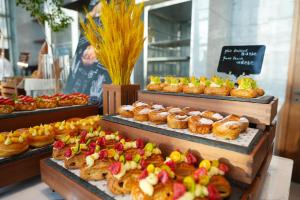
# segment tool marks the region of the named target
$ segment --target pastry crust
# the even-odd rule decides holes
[[[231,96],[233,96],[241,98],[256,98],[258,95],[257,91],[255,90],[257,89],[242,89],[234,88],[236,89],[232,89],[230,93]]]
[[[148,115],[151,110],[150,108],[140,106],[140,107],[133,108],[135,109],[133,111],[134,115],[134,119],[138,121],[149,121],[149,117]]]
[[[211,111],[203,111],[201,114],[202,117],[215,121],[218,121],[224,119],[224,118],[221,114]]]
[[[146,108],[144,107],[149,108],[150,108],[152,107],[148,104],[140,101],[136,101],[135,104],[134,102],[132,106],[135,108],[142,107]]]
[[[118,109],[118,113],[123,117],[128,118],[133,118],[134,114],[133,111],[134,107],[130,105],[124,105],[122,106]]]
[[[261,88],[256,88],[257,95],[259,96],[263,96],[265,93],[265,91]]]
[[[109,172],[108,168],[112,162],[113,161],[109,159],[105,160],[98,160],[100,159],[96,160],[93,166],[89,167],[85,165],[85,166],[80,169],[80,177],[85,180],[92,181],[104,180],[108,174]]]
[[[184,129],[188,128],[188,116],[186,115],[181,115],[171,114],[169,115],[168,115],[167,119],[167,123],[168,127],[175,129]]]
[[[200,116],[191,116],[188,120],[188,128],[192,133],[205,134],[211,133],[211,132],[213,121],[209,119],[204,118]]]
[[[175,107],[167,107],[167,111],[171,114],[177,114],[184,115],[185,114],[185,110],[184,112],[181,108]]]
[[[183,88],[183,86],[179,84],[178,85],[174,85],[168,84],[169,85],[165,85],[163,88],[164,93],[165,92],[178,93],[182,92]]]
[[[220,87],[211,87],[207,86],[209,87],[205,87],[204,92],[204,94],[210,95],[221,96],[228,96],[230,94],[230,90],[229,88],[224,86]]]
[[[224,119],[214,123],[213,125],[213,129],[212,131],[215,136],[220,137],[224,139],[228,139],[233,140],[237,138],[238,138],[239,134],[243,132],[247,129],[249,125],[249,121],[245,118],[236,116],[237,115],[230,115],[225,118]]]
[[[79,169],[83,167],[85,163],[85,156],[83,152],[79,153],[81,154],[75,155],[69,158],[65,158],[64,160],[64,164],[65,168],[70,169]]]
[[[202,85],[196,86],[184,85],[183,88],[183,93],[196,94],[200,94],[204,93],[204,88],[206,88]]]
[[[60,149],[54,148],[53,147],[52,153],[52,157],[57,160],[64,160],[65,156],[64,155],[66,151],[70,148],[70,146],[66,146]]]
[[[169,113],[165,111],[167,110],[153,110],[149,112],[149,121],[155,124],[166,124],[167,122],[167,117],[169,114]]]

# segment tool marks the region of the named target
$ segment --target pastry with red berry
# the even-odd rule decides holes
[[[71,96],[73,100],[73,104],[76,105],[84,105],[88,104],[89,96],[85,94],[79,93],[72,93]]]
[[[35,110],[37,109],[37,105],[35,99],[29,96],[25,96],[22,95],[18,96],[15,100],[15,110],[18,111],[30,111]]]
[[[57,94],[52,97],[57,100],[58,104],[58,106],[70,106],[74,105],[73,100],[73,99],[72,95],[62,94]]]
[[[14,107],[14,101],[11,99],[3,97],[0,97],[0,114],[8,114],[13,112],[15,108]]]
[[[57,101],[53,98],[49,96],[43,95],[45,96],[40,96],[35,98],[38,110],[39,109],[48,109],[57,107],[58,105]]]

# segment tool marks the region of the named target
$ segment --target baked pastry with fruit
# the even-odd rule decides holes
[[[182,92],[183,86],[184,85],[180,84],[179,79],[175,77],[167,77],[165,78],[166,82],[165,86],[163,87],[163,91],[165,92],[178,93]]]
[[[215,121],[218,121],[223,119],[224,118],[221,114],[211,111],[203,111],[201,114],[202,117]]]
[[[47,124],[45,125],[35,126],[27,130],[28,132],[28,139],[30,146],[35,147],[41,147],[45,146],[54,142],[54,133],[53,128],[51,125],[47,125]]]
[[[151,110],[151,109],[147,107],[143,107],[142,106],[134,108],[133,112],[134,114],[134,119],[138,121],[144,122],[145,121],[149,121],[149,117],[148,114]]]
[[[3,97],[0,97],[0,114],[8,114],[13,112],[14,110],[14,101],[11,99]]]
[[[231,81],[227,79],[225,80],[220,77],[214,76],[213,76],[210,81],[208,81],[207,85],[204,90],[204,93],[208,95],[224,96],[228,96],[230,93],[231,89],[235,88],[234,87],[234,83]]]
[[[61,140],[58,140],[53,143],[52,157],[57,160],[64,160],[64,155],[69,148],[73,146],[76,142],[77,137],[66,136],[65,138],[61,138]]]
[[[19,154],[25,151],[29,148],[29,145],[27,139],[27,134],[23,132],[3,132],[1,133],[0,134],[0,157],[7,157]]]
[[[200,116],[191,116],[188,120],[188,128],[192,133],[205,134],[211,133],[212,125],[214,122],[210,119],[205,118]]]
[[[183,86],[183,93],[198,94],[202,94],[204,91],[205,85],[201,84],[200,80],[195,77],[191,77],[190,80],[190,82],[186,85]]]
[[[57,94],[52,97],[57,100],[58,104],[58,106],[70,106],[74,105],[73,99],[72,95],[62,94]]]
[[[144,153],[134,154],[126,153],[119,156],[119,161],[112,163],[109,167],[109,172],[107,178],[108,183],[108,187],[112,193],[119,195],[124,194],[130,194],[133,187],[138,181],[140,175],[143,169],[147,168],[147,163],[152,163],[153,167],[157,167],[162,165],[164,161],[161,155],[161,151],[152,143],[147,143],[143,149]]]
[[[88,104],[89,96],[85,94],[81,93],[73,93],[69,95],[71,96],[73,101],[73,105],[84,105]]]
[[[60,140],[65,137],[71,135],[69,136],[74,136],[78,135],[79,131],[79,129],[77,125],[78,121],[77,122],[71,121],[61,121],[63,122],[58,122],[51,124],[53,128],[56,140]]]
[[[149,115],[149,121],[155,124],[166,124],[167,122],[167,117],[169,114],[170,113],[165,110],[151,110],[148,115]]]
[[[150,76],[150,83],[146,86],[147,90],[154,91],[161,91],[163,87],[163,85],[162,85],[160,77],[156,76]]]
[[[57,101],[53,98],[49,96],[43,95],[45,96],[40,96],[35,98],[37,106],[37,108],[41,109],[45,109],[54,108],[58,106]]]
[[[167,124],[169,128],[178,129],[184,129],[188,128],[188,120],[189,116],[185,114],[169,114],[167,117]]]
[[[127,118],[133,118],[134,114],[133,112],[134,106],[130,105],[122,105],[118,110],[118,114],[119,112],[120,116]]]
[[[15,100],[15,110],[18,111],[29,111],[36,110],[37,108],[36,102],[32,97],[28,96],[25,96],[22,95],[18,96]]]
[[[78,127],[79,131],[90,131],[97,130],[99,128],[100,124],[101,117],[98,115],[94,115],[96,116],[90,116],[80,120],[76,122],[76,127]]]
[[[260,88],[257,87],[257,84],[255,80],[249,77],[243,77],[238,80],[238,88],[236,88],[232,89],[230,93],[232,97],[233,96],[243,98],[255,98],[259,96],[263,96],[264,94],[264,90]]]
[[[229,115],[222,120],[218,121],[213,124],[213,128],[212,131],[215,136],[218,137],[225,139],[233,140],[237,138],[238,138],[239,134],[245,132],[246,130],[249,126],[249,121],[245,117],[241,117],[234,115]]]

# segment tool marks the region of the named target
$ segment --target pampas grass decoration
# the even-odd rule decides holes
[[[136,62],[142,50],[144,41],[143,35],[144,25],[141,19],[141,15],[143,11],[143,4],[136,5],[134,0],[121,1],[119,0],[111,0],[109,4],[104,0],[102,0],[102,11],[100,15],[102,26],[97,25],[91,16],[87,16],[87,23],[80,21],[82,27],[85,35],[88,40],[94,48],[98,60],[106,67],[114,85],[126,85],[130,84],[130,77]]]

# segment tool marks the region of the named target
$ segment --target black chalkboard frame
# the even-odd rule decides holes
[[[261,73],[266,47],[265,45],[239,45],[235,46],[223,46],[222,49],[217,70],[219,72],[223,72],[223,73],[235,75],[237,78],[241,75],[259,74]],[[246,61],[241,63],[240,57],[248,58],[246,60]],[[242,55],[237,55],[238,54],[244,54]],[[236,54],[236,58],[234,55]],[[226,56],[227,53],[227,58]]]

